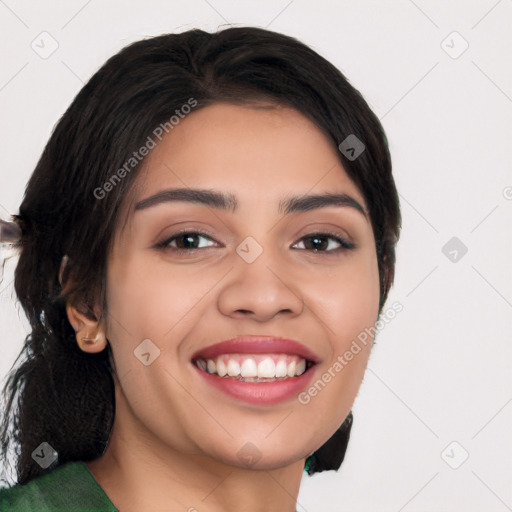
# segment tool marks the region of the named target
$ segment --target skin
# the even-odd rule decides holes
[[[200,348],[240,335],[274,335],[293,339],[309,347],[318,357],[313,383],[343,355],[361,332],[375,323],[378,314],[379,282],[374,236],[369,218],[351,206],[334,206],[286,215],[278,212],[278,202],[287,196],[333,192],[348,194],[366,208],[364,198],[343,168],[337,150],[314,124],[292,108],[255,105],[239,106],[219,103],[190,113],[151,151],[137,179],[135,203],[165,189],[186,187],[217,190],[234,194],[239,202],[235,213],[184,201],[163,203],[143,210],[129,212],[127,225],[117,233],[107,270],[107,306],[105,320],[97,323],[68,305],[68,316],[83,351],[96,352],[111,344],[115,363],[116,413],[111,440],[103,456],[87,465],[112,502],[122,511],[294,511],[306,457],[322,445],[341,424],[353,405],[367,364],[371,341],[305,406],[294,397],[274,405],[252,405],[233,398],[207,385],[190,360]],[[208,230],[213,237],[196,239],[201,248],[187,255],[177,255],[171,248],[155,249],[155,245],[184,227],[189,231]],[[352,250],[314,252],[304,236],[331,231],[355,244]],[[249,235],[263,248],[263,253],[250,265],[234,249]],[[147,367],[133,353],[142,340],[150,338],[161,354]],[[250,441],[262,456],[252,467],[247,467],[236,453]],[[98,335],[97,342],[81,342],[84,335]],[[340,247],[334,239],[327,238],[329,249]]]

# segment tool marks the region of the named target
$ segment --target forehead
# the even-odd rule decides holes
[[[253,193],[266,191],[266,197],[272,190],[283,192],[300,192],[317,186],[327,188],[334,186],[349,187],[352,192],[357,190],[342,166],[337,149],[318,127],[296,110],[287,107],[257,104],[253,105],[237,105],[218,103],[193,112],[180,121],[149,154],[138,177],[138,190],[137,199],[157,191],[163,185],[175,186],[216,187],[223,185],[241,193],[250,187]]]
[[[307,193],[340,192],[349,194],[364,206],[364,198],[343,167],[337,148],[316,125],[299,112],[291,108],[268,104],[236,105],[224,103],[217,103],[192,112],[179,121],[162,139],[144,160],[143,165],[135,181],[126,215],[126,222],[133,215],[135,204],[143,199],[166,189],[185,187],[221,190],[237,197],[238,211],[272,203],[279,204],[286,196],[296,196]]]

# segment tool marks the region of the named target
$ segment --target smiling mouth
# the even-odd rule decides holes
[[[225,379],[233,379],[244,382],[273,382],[293,379],[302,375],[312,367],[315,363],[297,355],[283,354],[238,354],[224,354],[214,358],[196,358],[193,362],[201,371]]]

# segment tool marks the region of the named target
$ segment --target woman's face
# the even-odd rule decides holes
[[[217,104],[190,113],[151,151],[137,180],[136,197],[127,225],[119,231],[107,267],[107,336],[112,348],[118,380],[116,384],[116,423],[163,459],[172,451],[211,458],[234,465],[268,469],[286,465],[308,456],[331,436],[349,412],[361,382],[372,343],[365,329],[372,327],[377,319],[379,296],[378,269],[373,232],[363,197],[342,167],[337,151],[315,125],[293,109]],[[337,200],[326,201],[325,194],[340,195]]]

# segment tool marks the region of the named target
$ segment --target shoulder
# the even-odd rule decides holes
[[[85,463],[81,462],[71,462],[56,468],[31,480],[23,485],[16,485],[10,488],[0,488],[0,511],[5,512],[118,512],[89,471]]]

